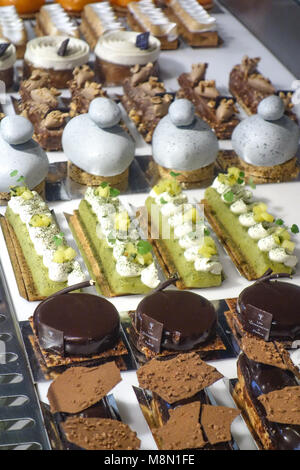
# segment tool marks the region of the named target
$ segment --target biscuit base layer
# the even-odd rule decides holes
[[[129,169],[127,169],[119,175],[108,177],[93,175],[82,170],[74,164],[68,161],[68,174],[71,179],[76,182],[83,185],[92,186],[99,186],[101,183],[106,182],[110,184],[113,187],[121,191],[125,191],[127,189],[128,185]]]
[[[73,69],[57,70],[50,68],[42,68],[36,67],[32,64],[24,60],[23,73],[23,80],[27,79],[31,76],[33,71],[40,70],[48,73],[51,82],[51,86],[59,89],[63,89],[67,88],[67,83],[73,79]]]
[[[29,301],[37,301],[45,299],[45,297],[39,294],[34,283],[33,278],[23,253],[20,245],[13,228],[5,217],[1,216],[0,221],[7,248],[10,258],[19,292],[20,296],[24,298]]]
[[[171,41],[169,41],[167,35],[163,36],[156,36],[159,40],[161,44],[161,50],[175,50],[179,47],[179,42],[178,38],[175,39]],[[133,31],[140,32],[145,32],[149,31],[145,29],[134,17],[129,11],[127,14],[127,22],[130,27]]]
[[[206,200],[202,200],[201,202],[204,206],[204,213],[213,230],[231,258],[241,275],[245,277],[248,280],[255,280],[259,277],[253,268],[251,267],[241,251],[231,238],[227,231],[224,227],[216,218],[214,214]]]
[[[65,216],[72,232],[74,238],[77,244],[85,263],[92,278],[96,283],[96,287],[99,292],[106,297],[113,297],[118,295],[114,292],[113,292],[109,283],[95,255],[89,239],[82,225],[79,214],[79,211],[74,211],[73,215],[65,214]]]
[[[166,168],[159,165],[157,165],[158,173],[160,178],[165,179],[172,179],[171,171],[179,174],[176,179],[184,188],[189,189],[201,187],[207,187],[212,181],[214,176],[214,172],[215,162],[207,166],[196,170],[190,171],[184,171]]]
[[[215,47],[219,46],[222,42],[218,35],[217,31],[213,31],[193,32],[187,29],[185,25],[181,20],[174,12],[169,6],[166,10],[166,14],[170,20],[176,23],[178,28],[179,35],[181,35],[187,44],[193,47]]]
[[[244,172],[246,179],[251,177],[254,183],[275,183],[286,182],[291,181],[297,178],[299,173],[299,167],[297,158],[296,156],[284,163],[279,165],[275,165],[271,167],[254,166],[245,162],[241,159],[239,159],[239,165]]]
[[[44,200],[45,197],[45,189],[46,183],[45,185],[45,180],[44,180],[40,183],[34,188],[32,190],[37,192]],[[8,192],[0,192],[0,200],[9,201],[10,199],[10,193]]]

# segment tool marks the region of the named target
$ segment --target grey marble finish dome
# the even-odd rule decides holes
[[[134,158],[135,152],[135,145],[132,138],[128,134],[119,124],[121,116],[118,105],[113,101],[106,98],[97,98],[91,102],[88,113],[75,117],[69,121],[64,130],[62,138],[62,144],[65,155],[71,162],[84,171],[93,175],[108,177],[118,175],[125,171],[129,166]]]
[[[183,99],[177,99],[170,105],[168,114],[159,122],[154,132],[152,141],[153,157],[156,163],[163,167],[183,171],[193,171],[208,166],[216,160],[219,148],[218,141],[216,136],[207,123],[195,115],[193,105],[189,100]]]
[[[282,101],[279,97],[274,95],[266,98],[259,103],[257,114],[247,118],[240,122],[232,134],[232,145],[237,155],[247,163],[254,165],[267,167],[281,164],[286,162],[295,156],[299,144],[300,130],[297,124],[284,114],[284,106]]]
[[[8,192],[10,186],[21,184],[25,184],[32,190],[46,178],[49,168],[49,162],[46,152],[41,148],[39,144],[32,139],[33,131],[33,127],[29,120],[21,116],[11,115],[2,119],[0,127],[0,192]],[[24,182],[18,184],[17,180],[20,176],[24,176]],[[16,177],[9,176],[16,171]]]

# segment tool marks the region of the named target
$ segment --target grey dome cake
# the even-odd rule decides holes
[[[10,186],[21,185],[25,183],[31,190],[34,189],[39,193],[43,193],[45,179],[48,173],[49,164],[47,155],[37,142],[32,139],[33,133],[33,127],[30,121],[24,117],[15,115],[11,115],[2,119],[0,127],[0,199],[9,199]]]
[[[284,114],[285,109],[284,104],[280,97],[273,95],[261,101],[258,106],[257,114],[243,120],[235,129],[232,136],[232,145],[234,150],[239,158],[240,165],[245,172],[246,177],[249,176],[253,177],[254,182],[274,182],[287,181],[297,177],[298,171],[296,154],[299,144],[300,130],[296,123]]]
[[[169,177],[178,172],[177,179],[187,187],[194,187],[201,186],[205,183],[210,182],[213,176],[213,170],[216,158],[219,150],[217,137],[206,122],[195,115],[194,106],[189,100],[183,99],[177,99],[170,105],[168,114],[159,123],[154,131],[152,143],[153,151],[153,159],[157,165],[160,176],[164,178]]]
[[[128,134],[119,124],[121,117],[120,109],[115,102],[107,98],[100,97],[93,100],[90,105],[88,113],[77,116],[69,121],[64,130],[62,138],[62,143],[63,149],[70,163],[70,177],[77,182],[81,184],[94,185],[99,185],[104,181],[121,190],[125,190],[127,186],[128,182],[129,167],[134,158],[135,152],[135,145],[132,139]]]

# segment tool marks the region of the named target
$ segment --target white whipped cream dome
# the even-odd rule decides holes
[[[27,45],[24,59],[35,67],[45,68],[57,70],[62,70],[71,69],[88,63],[90,50],[88,45],[85,41],[75,38],[69,38],[61,36],[44,36],[35,38],[28,42]],[[67,54],[65,56],[61,56],[57,53],[62,43],[65,39],[69,39],[67,50]]]
[[[149,45],[148,49],[144,50],[141,49],[136,46],[136,38],[140,33],[125,31],[111,31],[101,36],[99,39],[95,49],[95,53],[98,58],[113,63],[127,66],[131,66],[136,64],[143,65],[147,64],[149,62],[155,62],[158,58],[160,51],[160,41],[151,35],[149,37]]]
[[[3,55],[4,56],[0,56],[0,71],[6,70],[10,68],[15,64],[16,60],[16,50],[13,44],[10,44]],[[7,43],[8,41],[2,38],[0,38],[0,44]]]

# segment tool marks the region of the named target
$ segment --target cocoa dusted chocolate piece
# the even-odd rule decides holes
[[[161,290],[147,295],[139,304],[134,314],[133,323],[133,327],[139,337],[139,343],[136,345],[139,350],[150,349],[149,344],[142,340],[143,328],[142,329],[143,316],[146,315],[154,321],[163,324],[163,330],[159,349],[177,352],[190,350],[195,347],[210,341],[216,336],[217,317],[214,307],[208,300],[201,296],[189,291]]]
[[[261,398],[267,395],[271,392],[280,392],[280,394],[287,388],[293,390],[297,393],[299,389],[298,383],[293,373],[287,370],[253,361],[243,353],[238,357],[238,381],[234,389],[233,396],[237,404],[247,417],[253,433],[256,437],[261,447],[266,450],[299,450],[300,446],[300,425],[275,422],[269,420],[265,409],[261,402]],[[281,407],[285,409],[288,416],[292,414],[295,407],[293,400],[285,400]]]
[[[61,424],[63,430],[68,441],[83,449],[90,450],[136,450],[140,448],[140,441],[137,437],[136,433],[129,428],[129,426],[117,420],[109,419],[75,417],[71,417]]]
[[[63,356],[82,355],[87,356],[99,353],[113,348],[119,342],[120,328],[120,321],[118,312],[114,306],[110,302],[103,298],[94,295],[83,293],[73,293],[71,294],[62,294],[54,297],[50,297],[38,305],[33,316],[34,329],[38,339],[40,347],[46,350],[51,351]]]
[[[295,387],[286,387],[282,390],[269,392],[268,394],[262,395],[258,398],[264,407],[266,411],[267,417],[269,421],[279,423],[295,425],[300,425],[300,385]]]
[[[174,98],[172,94],[167,93],[163,82],[159,81],[156,75],[155,68],[151,62],[144,66],[137,65],[131,68],[131,76],[125,79],[123,84],[124,94],[121,99],[122,103],[131,119],[135,124],[138,130],[142,135],[146,142],[151,142],[153,133],[158,123],[168,112],[169,107]]]
[[[237,110],[235,106],[235,100],[231,97],[221,96],[220,92],[218,91],[214,80],[206,80],[205,77],[208,63],[198,63],[192,65],[192,69],[190,73],[183,73],[178,78],[178,82],[181,87],[177,93],[179,98],[186,98],[193,102],[196,114],[206,121],[215,131],[218,138],[223,139],[230,139],[233,131],[239,122],[239,119],[236,114]]]
[[[189,353],[185,354],[181,354],[170,360],[161,360],[153,359],[137,371],[137,375],[139,384],[142,388],[150,390],[155,393],[168,403],[172,404],[192,397],[205,388],[211,385],[223,377],[216,369],[200,359],[198,353]]]
[[[116,385],[121,381],[120,372],[114,361],[97,367],[73,367],[65,371],[52,382],[48,390],[48,398],[50,405],[50,409],[52,413],[60,412],[65,413],[78,413],[96,404]]]
[[[218,449],[215,446],[221,443],[227,443],[232,440],[230,429],[232,422],[241,412],[235,409],[221,406],[201,405],[200,402],[195,402],[180,406],[170,411],[170,418],[166,424],[158,429],[153,431],[153,434],[158,443],[160,450],[177,450],[202,448],[206,446],[211,449]]]
[[[235,66],[230,73],[229,84],[229,89],[231,93],[236,99],[239,104],[248,115],[256,114],[258,105],[263,99],[276,93],[276,90],[272,82],[258,71],[257,67],[261,59],[259,57],[253,58],[249,58],[248,56],[244,56],[241,63]],[[290,103],[286,103],[286,114],[294,120],[298,120],[291,108]]]

